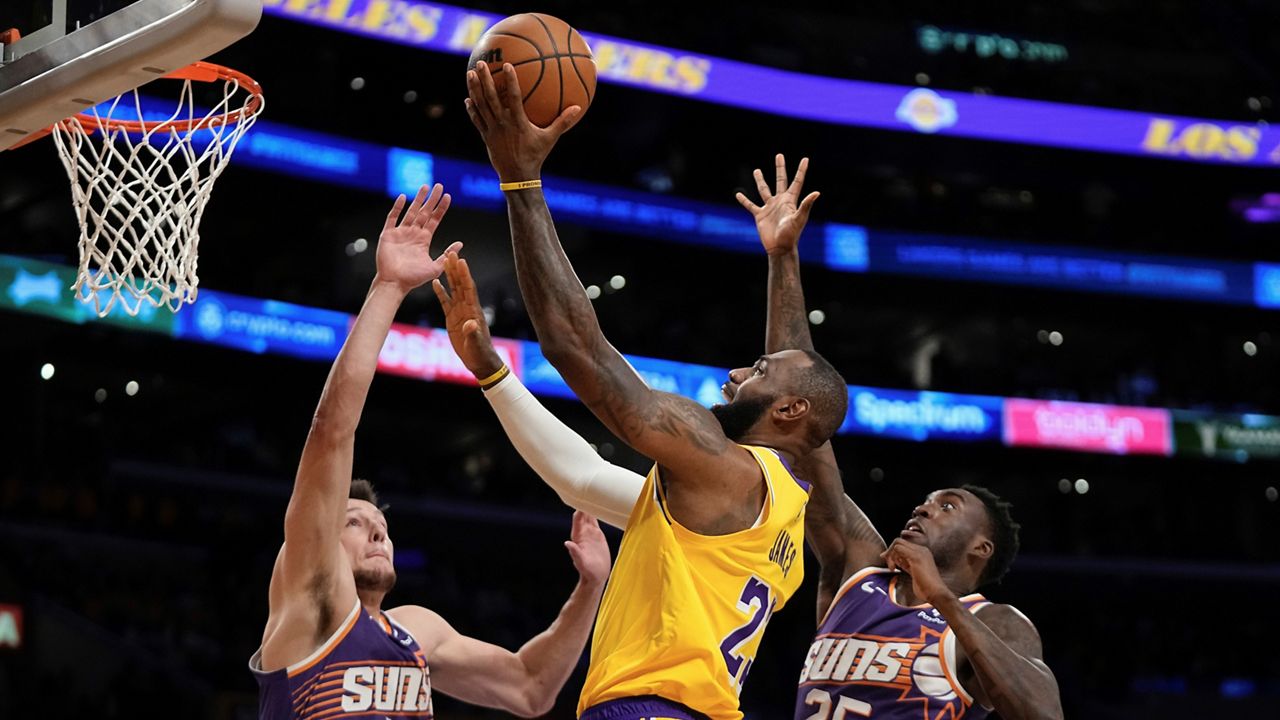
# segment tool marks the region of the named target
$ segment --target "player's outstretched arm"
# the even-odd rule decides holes
[[[569,506],[595,516],[623,530],[644,483],[642,476],[606,461],[597,454],[586,441],[545,408],[505,366],[494,348],[467,261],[449,253],[445,261],[445,272],[449,285],[448,291],[439,280],[434,281],[433,288],[446,314],[446,327],[453,347],[465,366],[480,381],[485,395],[512,443],[525,461]]]
[[[1041,640],[1033,624],[1020,612],[1008,605],[990,605],[971,613],[943,581],[929,548],[898,539],[883,553],[889,568],[905,571],[910,576],[916,596],[926,600],[942,614],[957,639],[957,674],[962,685],[984,706],[994,708],[1001,718],[1009,720],[1061,720],[1063,716],[1058,685],[1051,669],[1044,663]]]
[[[469,703],[502,709],[522,717],[536,717],[548,712],[583,652],[611,566],[608,545],[595,519],[580,511],[574,513],[571,540],[564,542],[580,575],[579,582],[556,618],[548,629],[531,639],[515,652],[460,634],[438,615],[422,607],[408,606],[394,609],[389,613],[422,641],[424,650],[430,659],[433,686],[440,691]]]
[[[270,595],[271,613],[263,647],[264,671],[286,666],[312,652],[317,637],[323,638],[333,631],[354,602],[355,583],[340,551],[339,539],[350,487],[354,437],[377,364],[377,359],[397,309],[408,292],[439,275],[444,263],[429,256],[433,234],[450,205],[450,198],[438,184],[429,192],[425,185],[406,209],[405,196],[398,197],[386,219],[377,248],[377,273],[362,308],[332,368],[321,395],[301,457],[293,491],[285,515],[285,542],[273,572]]]
[[[740,192],[735,196],[739,203],[752,214],[763,246],[768,256],[768,304],[766,330],[766,354],[789,349],[814,350],[806,311],[800,273],[798,242],[819,192],[811,192],[801,200],[809,158],[802,158],[793,179],[789,183],[784,155],[778,154],[775,159],[775,188],[770,189],[760,169],[753,173],[761,201],[759,206]],[[812,496],[806,510],[806,539],[820,562],[821,570],[816,614],[822,618],[839,588],[850,573],[867,566],[881,564],[880,555],[886,548],[884,541],[866,516],[845,493],[841,476],[830,441],[797,460],[796,469],[799,475],[813,484]]]
[[[561,247],[541,189],[533,188],[506,193],[520,289],[544,353],[577,395],[619,438],[663,467],[666,480],[683,488],[678,519],[697,532],[733,531],[744,502],[762,498],[762,474],[750,453],[728,440],[712,413],[687,398],[651,390],[603,335],[592,306]],[[503,183],[538,179],[544,158],[581,112],[576,106],[568,109],[547,130],[536,127],[526,117],[514,68],[507,63],[503,68],[505,87],[500,96],[485,64],[468,73],[468,113],[485,141],[491,161]]]

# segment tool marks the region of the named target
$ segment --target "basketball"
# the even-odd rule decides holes
[[[475,69],[480,61],[487,63],[500,93],[503,88],[501,69],[505,62],[514,66],[523,95],[523,104],[530,121],[541,127],[547,127],[568,107],[579,104],[584,112],[589,108],[596,89],[596,66],[590,49],[578,32],[559,18],[539,13],[526,13],[505,18],[493,26],[480,38],[469,59],[468,69]]]

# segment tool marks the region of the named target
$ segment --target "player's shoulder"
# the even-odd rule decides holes
[[[425,651],[429,652],[442,641],[452,635],[457,634],[453,627],[439,614],[427,608],[417,605],[403,605],[384,611],[389,617],[408,631]]]
[[[1005,640],[1011,637],[1025,637],[1039,642],[1039,633],[1034,624],[1028,616],[1012,605],[993,603],[986,603],[974,610],[975,616]]]

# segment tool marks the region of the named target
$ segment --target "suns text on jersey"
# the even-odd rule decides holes
[[[430,683],[428,672],[425,668],[410,666],[394,666],[364,665],[346,668],[343,678],[343,695],[341,705],[343,712],[377,711],[382,712],[431,712]]]

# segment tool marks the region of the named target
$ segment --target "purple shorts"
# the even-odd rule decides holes
[[[706,716],[678,703],[656,696],[638,696],[638,697],[615,699],[598,704],[588,709],[580,716],[578,720],[708,720]]]

